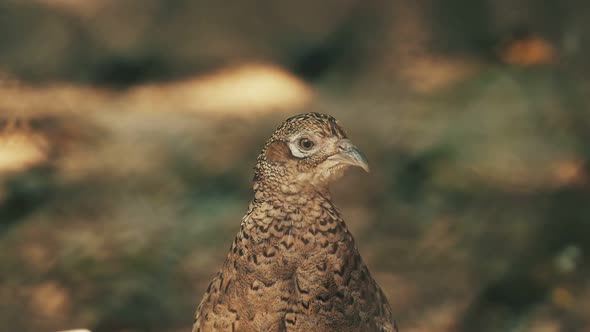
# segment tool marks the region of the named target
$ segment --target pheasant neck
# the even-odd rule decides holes
[[[287,190],[278,192],[255,186],[255,196],[250,206],[250,210],[244,221],[247,228],[255,229],[253,239],[256,243],[257,237],[267,238],[267,231],[269,236],[278,238],[282,236],[312,238],[323,237],[323,241],[341,241],[347,239],[353,241],[339,212],[333,203],[328,190],[320,191],[309,188],[297,191]]]
[[[302,206],[315,203],[321,203],[325,201],[331,201],[331,194],[327,186],[318,187],[310,184],[292,183],[285,183],[266,181],[255,181],[253,187],[255,202],[268,202],[277,205],[287,204],[288,205],[298,205]]]

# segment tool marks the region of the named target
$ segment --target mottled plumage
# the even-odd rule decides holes
[[[396,331],[389,304],[383,293],[370,274],[357,249],[353,238],[332,201],[328,188],[329,183],[340,176],[347,166],[358,166],[368,170],[366,160],[347,138],[345,132],[332,116],[310,112],[287,119],[268,140],[257,160],[254,181],[254,196],[221,270],[210,284],[197,310],[193,332],[203,331]]]

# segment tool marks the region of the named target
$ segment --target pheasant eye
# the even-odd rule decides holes
[[[313,148],[315,144],[314,143],[314,142],[307,138],[301,138],[298,143],[301,148],[305,150],[309,150]]]

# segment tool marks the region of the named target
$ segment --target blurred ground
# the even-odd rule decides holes
[[[208,1],[131,1],[6,0],[0,4],[0,180],[0,331],[54,331],[84,327],[96,331],[189,331],[193,313],[208,282],[220,266],[249,201],[252,167],[263,143],[282,119],[295,113],[312,110],[330,113],[342,121],[356,145],[368,156],[373,172],[367,175],[352,171],[332,190],[370,268],[388,296],[402,331],[590,331],[590,267],[588,263],[590,224],[590,82],[588,76],[589,7],[584,1],[468,1],[464,0],[407,2],[399,1],[252,1],[231,3]]]

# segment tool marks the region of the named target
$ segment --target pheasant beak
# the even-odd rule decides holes
[[[340,164],[360,167],[367,172],[370,172],[368,162],[365,156],[347,139],[343,139],[338,142],[338,153],[331,156],[328,159],[336,162]]]

